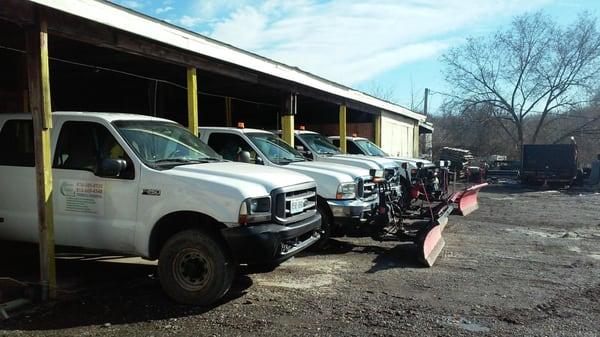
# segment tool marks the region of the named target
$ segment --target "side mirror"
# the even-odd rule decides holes
[[[417,162],[416,164],[417,168],[421,169],[423,165],[423,163],[421,162]]]
[[[264,165],[264,163],[263,159],[259,156],[257,155],[255,159],[255,164]]]
[[[241,151],[238,155],[236,159],[238,159],[235,161],[246,163],[250,163],[250,158],[251,160],[250,153],[247,151]]]
[[[127,167],[127,162],[123,159],[118,159],[104,158],[101,163],[97,175],[103,177],[118,177]]]

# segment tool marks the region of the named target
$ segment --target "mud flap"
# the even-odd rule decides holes
[[[462,191],[456,192],[450,197],[450,201],[457,205],[454,210],[454,213],[460,215],[465,216],[473,212],[478,209],[478,192],[484,187],[488,185],[487,183],[482,183],[469,187]]]

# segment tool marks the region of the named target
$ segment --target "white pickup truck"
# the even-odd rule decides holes
[[[346,137],[347,143],[347,153],[353,154],[385,158],[396,161],[399,165],[406,164],[406,167],[400,171],[400,178],[404,196],[408,198],[411,187],[415,183],[418,178],[424,181],[428,189],[428,193],[441,193],[440,169],[435,164],[428,160],[408,157],[392,157],[375,144],[365,137]],[[335,146],[340,146],[339,136],[330,136],[329,138]]]
[[[54,128],[52,132],[54,224],[56,245],[107,251],[158,260],[158,273],[164,291],[177,302],[207,305],[222,297],[230,288],[237,264],[275,264],[289,258],[319,240],[320,216],[316,209],[316,183],[308,177],[288,170],[226,161],[182,126],[168,120],[138,115],[103,113],[57,112],[53,114]],[[35,177],[31,114],[0,114],[0,240],[38,242]],[[298,209],[291,209],[290,200],[303,206]]]
[[[379,201],[375,184],[368,169],[338,164],[309,161],[301,154],[271,132],[255,129],[215,127],[199,127],[199,138],[226,159],[249,162],[266,166],[279,167],[307,175],[316,181],[318,188],[317,209],[322,217],[322,238],[316,247],[323,247],[329,237],[335,235],[343,228],[345,232],[357,230],[366,223],[378,207]]]
[[[384,158],[352,154],[343,154],[329,139],[318,133],[306,130],[295,130],[295,148],[307,158],[311,160],[332,163],[336,163],[369,169],[384,170],[385,174],[385,179],[389,182],[389,186],[396,196],[400,197],[401,191],[399,178],[401,175],[401,167],[396,161]]]

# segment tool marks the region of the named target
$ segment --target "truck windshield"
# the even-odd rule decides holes
[[[355,140],[355,141],[360,148],[365,154],[373,156],[377,156],[384,157],[388,155],[381,149],[376,145],[370,141],[366,140]]]
[[[340,154],[340,150],[325,137],[319,134],[313,133],[304,133],[298,135],[306,144],[312,152],[319,154],[325,155],[329,155]]]
[[[145,164],[152,167],[172,166],[188,164],[201,163],[212,161],[221,161],[220,156],[186,129],[174,123],[158,121],[117,121],[113,123],[119,132],[136,154]]]
[[[246,133],[247,137],[251,140],[254,145],[258,147],[262,155],[266,156],[269,160],[277,164],[284,164],[297,161],[305,161],[304,156],[274,134],[262,133]]]

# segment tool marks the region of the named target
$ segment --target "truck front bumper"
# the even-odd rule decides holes
[[[320,236],[319,231],[321,224],[321,215],[317,213],[309,218],[287,226],[274,223],[263,224],[251,226],[228,228],[222,230],[222,233],[232,253],[234,259],[240,264],[275,264],[280,263],[290,258],[319,240]]]
[[[328,200],[327,202],[331,210],[336,225],[347,226],[354,226],[363,224],[369,219],[371,212],[377,209],[379,203],[378,198],[374,198],[372,201],[352,200]]]

